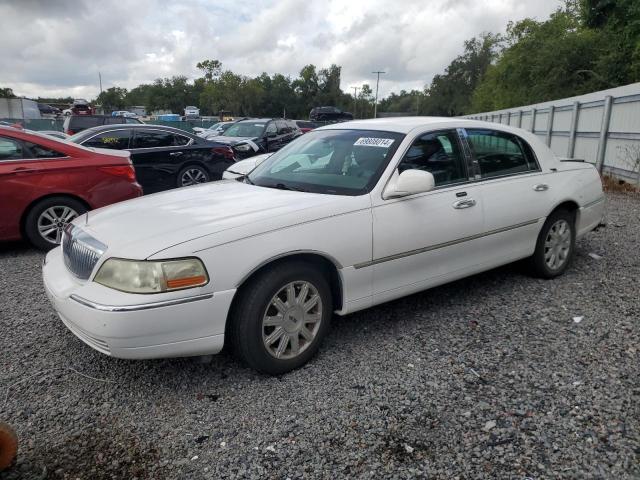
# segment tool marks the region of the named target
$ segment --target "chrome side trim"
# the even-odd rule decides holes
[[[417,249],[388,256],[354,265],[355,270],[394,260],[423,253],[430,251],[455,245],[495,234],[501,233],[526,226],[532,225],[538,223],[540,219],[534,219],[514,225],[493,230],[479,234],[474,235]]]
[[[588,208],[604,201],[605,201],[605,197],[603,196],[581,207],[581,209]]]
[[[119,306],[99,304],[83,298],[73,293],[70,298],[80,304],[96,310],[110,312],[124,312],[137,311],[189,303],[201,300],[212,298],[215,295],[211,293],[175,299],[149,303],[144,304]]]

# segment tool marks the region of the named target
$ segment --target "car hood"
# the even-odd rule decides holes
[[[210,236],[211,240],[208,247],[298,223],[350,211],[353,197],[316,194],[261,187],[230,180],[176,189],[123,202],[92,211],[73,222],[108,247],[106,255],[136,259],[144,259],[173,246]],[[186,245],[184,254],[190,254]],[[215,235],[225,232],[223,236]]]
[[[250,158],[238,161],[229,167],[227,171],[241,175],[245,175],[252,171],[252,170],[266,159],[272,155],[272,153],[268,153],[266,154],[262,154],[251,157]]]
[[[259,141],[259,137],[232,137],[221,135],[217,136],[209,137],[206,139],[226,144],[233,146],[243,143],[255,144]]]

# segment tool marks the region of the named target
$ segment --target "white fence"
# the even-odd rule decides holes
[[[579,158],[595,164],[601,171],[632,182],[640,183],[640,82],[621,87],[538,104],[470,115],[465,118],[489,121],[505,124],[525,129],[534,133],[543,139],[550,148],[560,157]]]

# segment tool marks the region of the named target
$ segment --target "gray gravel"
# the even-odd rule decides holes
[[[578,242],[575,263],[564,276],[552,282],[528,278],[518,266],[509,266],[343,318],[337,318],[321,353],[307,367],[279,378],[262,377],[223,354],[206,362],[199,358],[136,362],[111,359],[80,343],[55,317],[46,300],[40,277],[41,254],[21,244],[0,245],[0,326],[0,418],[13,423],[22,444],[18,464],[0,478],[52,479],[295,478],[613,478],[640,478],[640,198],[627,195],[609,195],[609,227]]]

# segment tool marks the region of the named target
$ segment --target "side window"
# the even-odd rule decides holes
[[[170,132],[166,132],[155,130],[142,131],[136,130],[133,144],[133,148],[151,148],[173,146],[174,144],[174,134]]]
[[[277,128],[275,122],[271,122],[267,125],[265,133],[267,135],[270,133],[277,133]]]
[[[31,158],[40,158],[38,159],[47,158],[56,158],[65,157],[66,155],[46,147],[33,143],[29,142],[25,142],[25,146],[31,154]]]
[[[416,169],[430,172],[434,177],[436,186],[459,183],[468,179],[465,166],[465,160],[458,143],[456,131],[451,130],[425,134],[415,140],[398,166],[399,172],[409,169]]]
[[[131,118],[125,117],[125,123],[130,124],[139,124],[140,122],[133,118]]]
[[[4,137],[0,137],[0,161],[5,160],[10,160],[21,159],[26,158],[21,142],[11,139]]]
[[[174,145],[179,146],[187,145],[191,140],[190,138],[183,135],[176,134],[174,140]]]
[[[103,148],[120,150],[129,148],[129,142],[130,134],[129,130],[116,130],[114,131],[104,132],[93,137],[83,143],[84,146],[96,148]]]
[[[525,141],[514,135],[504,132],[480,129],[474,130],[470,128],[467,132],[469,143],[473,149],[479,165],[481,178],[489,178],[539,170],[533,151]]]

